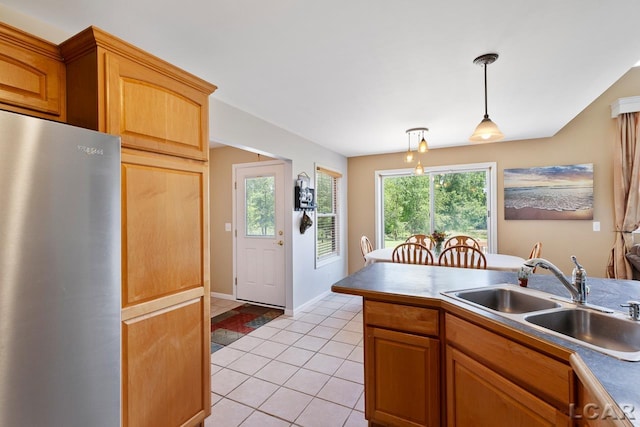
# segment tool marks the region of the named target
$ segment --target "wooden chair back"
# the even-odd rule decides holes
[[[486,259],[481,250],[472,246],[460,245],[456,245],[444,249],[439,256],[438,264],[442,266],[481,269],[486,269],[487,264]]]
[[[413,242],[405,242],[395,247],[392,256],[392,261],[398,263],[414,264],[433,265],[434,261],[432,254],[427,247],[421,244]]]
[[[415,234],[408,237],[405,241],[405,243],[417,243],[421,244],[429,249],[433,248],[432,247],[432,242],[427,235],[423,234]]]
[[[542,243],[538,241],[539,242],[536,242],[531,251],[529,255],[529,259],[534,258],[539,258],[541,254]],[[532,273],[535,273],[537,267],[532,268]]]
[[[365,255],[373,250],[373,247],[370,241],[367,236],[363,235],[362,234],[360,241],[360,245],[362,256],[364,257]]]
[[[529,255],[529,259],[534,258],[539,258],[541,254],[542,243],[540,242],[536,242],[531,251]]]
[[[481,249],[479,242],[471,236],[461,235],[457,235],[451,237],[446,240],[443,246],[444,249],[455,246],[459,246],[461,245],[465,246],[472,247],[479,250]]]

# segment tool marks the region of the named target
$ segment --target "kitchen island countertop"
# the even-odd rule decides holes
[[[512,272],[386,263],[374,263],[335,283],[331,289],[335,292],[351,294],[374,299],[382,299],[409,304],[427,300],[434,302],[444,301],[506,325],[529,335],[537,337],[575,352],[607,392],[626,414],[632,424],[640,426],[640,362],[623,361],[538,329],[500,315],[494,312],[461,302],[442,294],[444,292],[509,283],[518,288],[516,273]],[[640,300],[640,282],[629,280],[617,280],[588,277],[587,282],[590,289],[588,300],[589,304],[606,307],[619,312],[625,310],[619,307],[630,300]],[[533,274],[529,279],[529,288],[547,292],[567,299],[570,295],[557,278],[549,274]]]

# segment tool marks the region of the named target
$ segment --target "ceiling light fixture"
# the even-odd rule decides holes
[[[487,107],[487,65],[495,62],[498,58],[498,54],[494,53],[488,53],[480,56],[473,60],[474,64],[483,66],[484,70],[484,88],[485,112],[484,117],[469,139],[472,142],[494,142],[502,140],[504,138],[504,134],[499,129],[495,123],[490,120]]]
[[[408,137],[408,150],[405,156],[405,162],[409,163],[413,161],[414,156],[411,150],[411,134],[416,132],[416,134],[420,133],[421,139],[418,145],[417,152],[420,153],[424,153],[428,151],[428,145],[424,137],[424,132],[429,130],[425,127],[418,127],[405,130]],[[418,163],[416,166],[414,171],[416,175],[421,175],[424,173],[424,169],[421,163],[420,159],[418,159]]]
[[[408,132],[407,131],[408,141],[408,149],[405,155],[405,161],[406,163],[410,163],[413,161],[414,155],[412,150],[411,149],[410,133]]]

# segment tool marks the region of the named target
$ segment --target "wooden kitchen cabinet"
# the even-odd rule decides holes
[[[447,414],[448,426],[505,426],[516,427],[569,426],[569,418],[558,410],[523,388],[509,381],[492,370],[456,349],[448,346],[447,351]]]
[[[58,46],[0,22],[0,108],[6,110],[57,121],[65,121],[66,111],[65,84],[66,86],[65,67]]]
[[[574,375],[569,365],[472,323],[447,313],[445,322],[446,336],[446,402],[448,426],[492,426],[503,425],[527,427],[532,426],[572,426],[569,414],[570,404],[575,401]]]
[[[95,27],[90,27],[59,45],[65,60],[67,73],[68,123],[121,136],[122,146],[131,148],[206,161],[208,157],[208,97],[216,87]]]
[[[373,425],[392,426],[438,426],[440,422],[440,347],[438,338],[438,326],[439,310],[433,309],[366,300],[364,304],[365,338],[365,409],[366,417]]]
[[[93,26],[59,45],[67,66],[68,123],[120,136],[122,143],[121,169],[122,197],[122,423],[124,427],[187,426],[201,425],[210,413],[210,295],[208,205],[208,97],[215,87]]]

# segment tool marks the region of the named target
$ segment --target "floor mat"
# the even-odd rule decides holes
[[[284,310],[267,307],[258,306],[250,304],[245,304],[214,317],[211,320],[211,353],[212,353],[226,346],[283,314]]]

